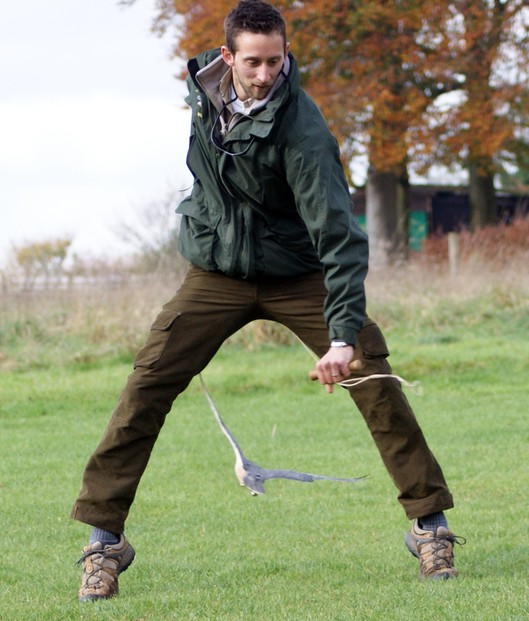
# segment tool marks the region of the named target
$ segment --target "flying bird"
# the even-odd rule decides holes
[[[235,454],[235,473],[240,485],[248,488],[253,496],[265,493],[264,484],[267,480],[280,478],[293,480],[301,482],[313,482],[317,480],[323,480],[355,483],[360,481],[366,477],[350,478],[335,477],[298,472],[293,470],[275,469],[270,469],[264,468],[246,458],[236,440],[224,423],[206,386],[200,373],[199,377],[204,394],[219,426],[231,445]]]

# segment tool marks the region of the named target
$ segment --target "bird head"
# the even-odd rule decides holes
[[[257,472],[247,471],[243,478],[244,485],[248,488],[253,496],[259,495],[265,493],[264,484],[264,479],[261,473]]]

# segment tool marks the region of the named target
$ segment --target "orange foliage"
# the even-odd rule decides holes
[[[494,265],[499,268],[505,266],[524,252],[529,257],[529,217],[516,217],[511,224],[501,224],[493,226],[488,226],[473,232],[466,230],[460,232],[458,240],[460,261],[464,263],[473,262]],[[448,259],[448,244],[446,236],[431,235],[425,240],[421,251],[417,259],[426,262],[433,262],[437,264],[446,263]]]
[[[435,34],[438,24],[443,22],[446,1],[412,0],[359,3],[355,0],[314,0],[310,2],[278,0],[274,4],[285,15],[292,49],[300,66],[305,86],[320,106],[347,157],[367,147],[372,165],[382,170],[401,169],[418,135],[428,103],[418,76],[425,75],[426,65],[431,76],[427,80],[442,84],[444,68],[436,61],[443,39]],[[233,0],[218,0],[211,2],[192,0],[158,0],[155,28],[160,33],[174,25],[176,34],[175,56],[186,57],[223,43],[222,20],[234,5]]]
[[[529,61],[529,46],[520,44],[528,34],[516,19],[527,6],[527,0],[465,0],[457,2],[446,0],[392,0],[360,2],[356,0],[276,0],[272,3],[285,15],[292,50],[300,66],[304,86],[320,106],[347,159],[360,152],[367,152],[371,164],[380,171],[394,172],[404,169],[411,158],[427,166],[445,156],[448,162],[465,153],[485,162],[512,142],[515,124],[529,115],[520,102],[519,85],[495,73],[496,85],[492,79],[494,66],[503,60],[513,67],[513,49],[520,68]],[[235,0],[157,0],[154,30],[160,34],[170,30],[175,34],[174,55],[183,59],[223,43],[223,19],[235,4]],[[461,88],[467,92],[467,99],[444,114],[434,111],[431,104],[440,93]],[[516,22],[520,36],[518,42],[512,28]]]
[[[424,92],[425,82],[435,82],[437,88],[445,81],[444,68],[437,62],[443,42],[436,24],[442,24],[446,2],[435,3],[416,0],[359,3],[351,1],[331,2],[326,0],[318,2],[295,3],[294,23],[300,25],[291,37],[299,61],[307,68],[306,87],[320,105],[340,143],[350,156],[360,148],[366,148],[371,164],[380,171],[399,172],[404,167],[418,137],[418,128],[424,126],[424,117],[429,101]],[[309,49],[312,57],[317,49],[317,57],[314,61],[297,51]]]
[[[467,0],[460,5],[460,26],[451,33],[454,47],[458,46],[455,70],[465,77],[463,88],[464,95],[459,104],[453,105],[447,114],[439,131],[441,139],[439,156],[443,156],[451,163],[456,158],[463,162],[478,163],[483,174],[494,174],[494,160],[504,151],[513,147],[517,131],[529,125],[528,108],[519,105],[520,100],[527,102],[528,93],[526,68],[529,61],[529,47],[526,42],[529,32],[529,9],[526,0]]]

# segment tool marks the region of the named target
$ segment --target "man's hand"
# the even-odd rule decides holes
[[[333,384],[338,383],[346,379],[350,374],[349,364],[352,360],[354,355],[354,347],[350,345],[342,347],[330,347],[326,354],[317,362],[316,367],[318,381],[325,386],[328,393],[331,394],[333,391]]]

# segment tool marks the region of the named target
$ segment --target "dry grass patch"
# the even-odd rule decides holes
[[[446,238],[429,240],[423,252],[414,257],[404,266],[371,270],[367,281],[368,311],[380,324],[386,333],[405,331],[410,333],[423,327],[436,332],[458,325],[479,330],[490,319],[508,319],[511,323],[527,322],[529,315],[529,220],[518,220],[511,226],[492,227],[474,234],[462,233],[460,239],[460,261],[456,275],[449,270]],[[90,363],[109,358],[131,359],[144,342],[149,327],[160,308],[176,291],[182,275],[155,274],[144,276],[112,273],[112,279],[99,278],[82,286],[19,291],[6,288],[0,300],[0,369],[43,367],[53,364]],[[288,344],[296,341],[284,327],[264,322],[255,322],[235,335],[230,342],[247,350],[264,344]]]

